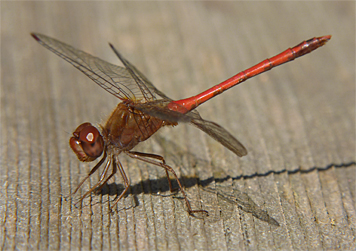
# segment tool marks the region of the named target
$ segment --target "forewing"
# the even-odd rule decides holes
[[[101,87],[121,100],[130,100],[137,102],[148,100],[156,100],[155,95],[149,88],[144,85],[142,81],[136,81],[142,79],[147,79],[137,70],[136,70],[140,75],[139,79],[133,77],[131,72],[126,68],[114,65],[75,48],[57,40],[40,34],[31,34],[39,43],[65,60],[81,71]],[[127,60],[124,61],[133,67]]]
[[[141,72],[118,52],[115,47],[111,44],[110,45],[110,46],[114,52],[125,66],[127,70],[135,80],[138,83],[143,83],[138,86],[142,89],[141,90],[141,91],[145,96],[146,92],[149,95],[147,96],[152,95],[156,96],[157,95],[166,100],[172,100],[169,98],[163,93],[156,88]],[[146,87],[143,89],[140,87]]]

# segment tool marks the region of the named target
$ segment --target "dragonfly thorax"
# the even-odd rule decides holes
[[[134,147],[139,143],[146,140],[151,136],[159,129],[163,126],[168,125],[176,125],[176,123],[173,124],[146,114],[132,107],[131,107],[124,103],[119,103],[112,113],[104,126],[102,126],[102,134],[107,145],[112,145],[122,150],[130,150]]]

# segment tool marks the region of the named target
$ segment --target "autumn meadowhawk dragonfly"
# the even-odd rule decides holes
[[[120,153],[124,153],[130,157],[165,168],[171,192],[173,190],[169,175],[169,171],[173,174],[185,199],[189,214],[200,212],[208,213],[204,210],[193,210],[190,205],[185,192],[174,170],[166,164],[164,158],[158,155],[131,151],[135,146],[141,142],[146,140],[163,126],[174,126],[181,122],[189,122],[205,132],[224,146],[240,157],[247,154],[245,147],[232,135],[216,123],[202,119],[198,112],[194,109],[203,103],[226,90],[252,77],[310,52],[325,44],[332,36],[326,36],[313,38],[302,43],[260,63],[197,95],[190,98],[174,101],[160,91],[135,67],[116,50],[113,45],[109,44],[113,51],[123,63],[124,67],[114,65],[57,40],[44,35],[32,33],[32,36],[42,45],[76,67],[106,91],[118,98],[120,102],[114,110],[105,124],[100,126],[100,130],[88,123],[81,124],[74,132],[70,140],[70,145],[80,161],[86,162],[95,160],[102,155],[101,159],[81,182],[72,194],[75,194],[84,182],[104,164],[104,169],[98,182],[82,196],[81,201],[96,189],[100,190],[119,169],[125,184],[125,188],[115,200],[111,206],[111,210],[125,194],[129,187],[129,181],[118,157]],[[111,165],[112,173],[108,174]]]

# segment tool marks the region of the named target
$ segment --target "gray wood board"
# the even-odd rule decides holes
[[[350,2],[60,2],[1,2],[1,156],[0,245],[3,250],[45,249],[144,250],[230,250],[242,249],[281,250],[332,249],[355,250],[356,221],[355,198],[355,2]],[[68,140],[73,130],[81,123],[88,121],[98,124],[103,122],[119,100],[107,93],[66,62],[41,46],[30,36],[29,32],[39,32],[58,39],[115,64],[120,64],[108,46],[109,41],[160,89],[170,97],[179,99],[194,95],[261,61],[314,36],[334,35],[329,43],[311,54],[259,76],[215,98],[199,108],[202,117],[216,122],[226,128],[247,147],[249,154],[240,159],[204,133],[189,125],[165,128],[134,150],[162,155],[178,174],[184,184],[193,208],[209,210],[210,215],[201,219],[189,216],[180,193],[171,197],[163,169],[122,156],[121,161],[131,181],[130,193],[118,205],[113,214],[109,212],[110,203],[123,188],[121,177],[118,173],[100,193],[84,200],[82,209],[75,204],[81,194],[66,200],[94,164],[79,162],[68,146]],[[89,182],[85,183],[79,193],[84,194],[100,177],[96,172]],[[279,227],[259,219],[267,214],[279,223]]]

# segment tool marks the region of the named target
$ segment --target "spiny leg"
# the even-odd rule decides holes
[[[75,194],[87,179],[102,165],[105,160],[107,156],[106,151],[104,151],[104,155],[102,159],[94,166],[90,172],[80,183],[73,193],[71,193],[71,196]]]
[[[110,158],[107,162],[103,171],[98,182],[85,193],[80,200],[80,202],[92,192],[100,185],[100,190],[104,184],[105,185],[108,180],[107,178],[102,184],[102,182],[106,176],[109,169],[111,163],[111,159]],[[116,171],[115,167],[113,167],[113,173],[112,173],[113,175]],[[111,177],[112,175],[108,176]]]
[[[205,210],[192,210],[191,206],[184,189],[180,182],[178,177],[173,169],[169,166],[161,162],[155,161],[157,160],[148,159],[147,156],[148,154],[144,153],[136,152],[125,151],[126,154],[131,157],[151,164],[163,167],[166,171],[170,171],[175,177],[182,193],[185,200],[186,204],[187,205],[189,214],[200,213],[204,212],[207,216],[208,215],[210,214]]]
[[[113,170],[112,172],[105,180],[100,186],[101,187],[97,188],[97,190],[101,190],[106,183],[107,183],[109,179],[115,175],[117,171],[117,167],[115,162],[115,158],[112,165],[113,165]],[[106,174],[105,175],[106,177]]]
[[[114,207],[125,194],[130,186],[129,181],[123,168],[121,163],[118,158],[116,159],[114,159],[114,163],[113,164],[115,167],[115,173],[116,171],[116,164],[118,168],[124,181],[125,187],[125,188],[117,199],[114,200],[113,205],[110,207],[111,211]],[[109,176],[109,177],[113,175],[114,173],[113,174]]]
[[[157,159],[164,165],[166,165],[165,161],[163,157],[159,155],[147,153],[136,152],[134,151],[130,151],[130,153],[136,155],[136,154],[142,157],[146,157],[150,158]],[[165,170],[167,177],[171,193],[172,191],[172,193],[177,189],[173,189],[172,186],[171,180],[169,176],[168,170],[166,168]]]

